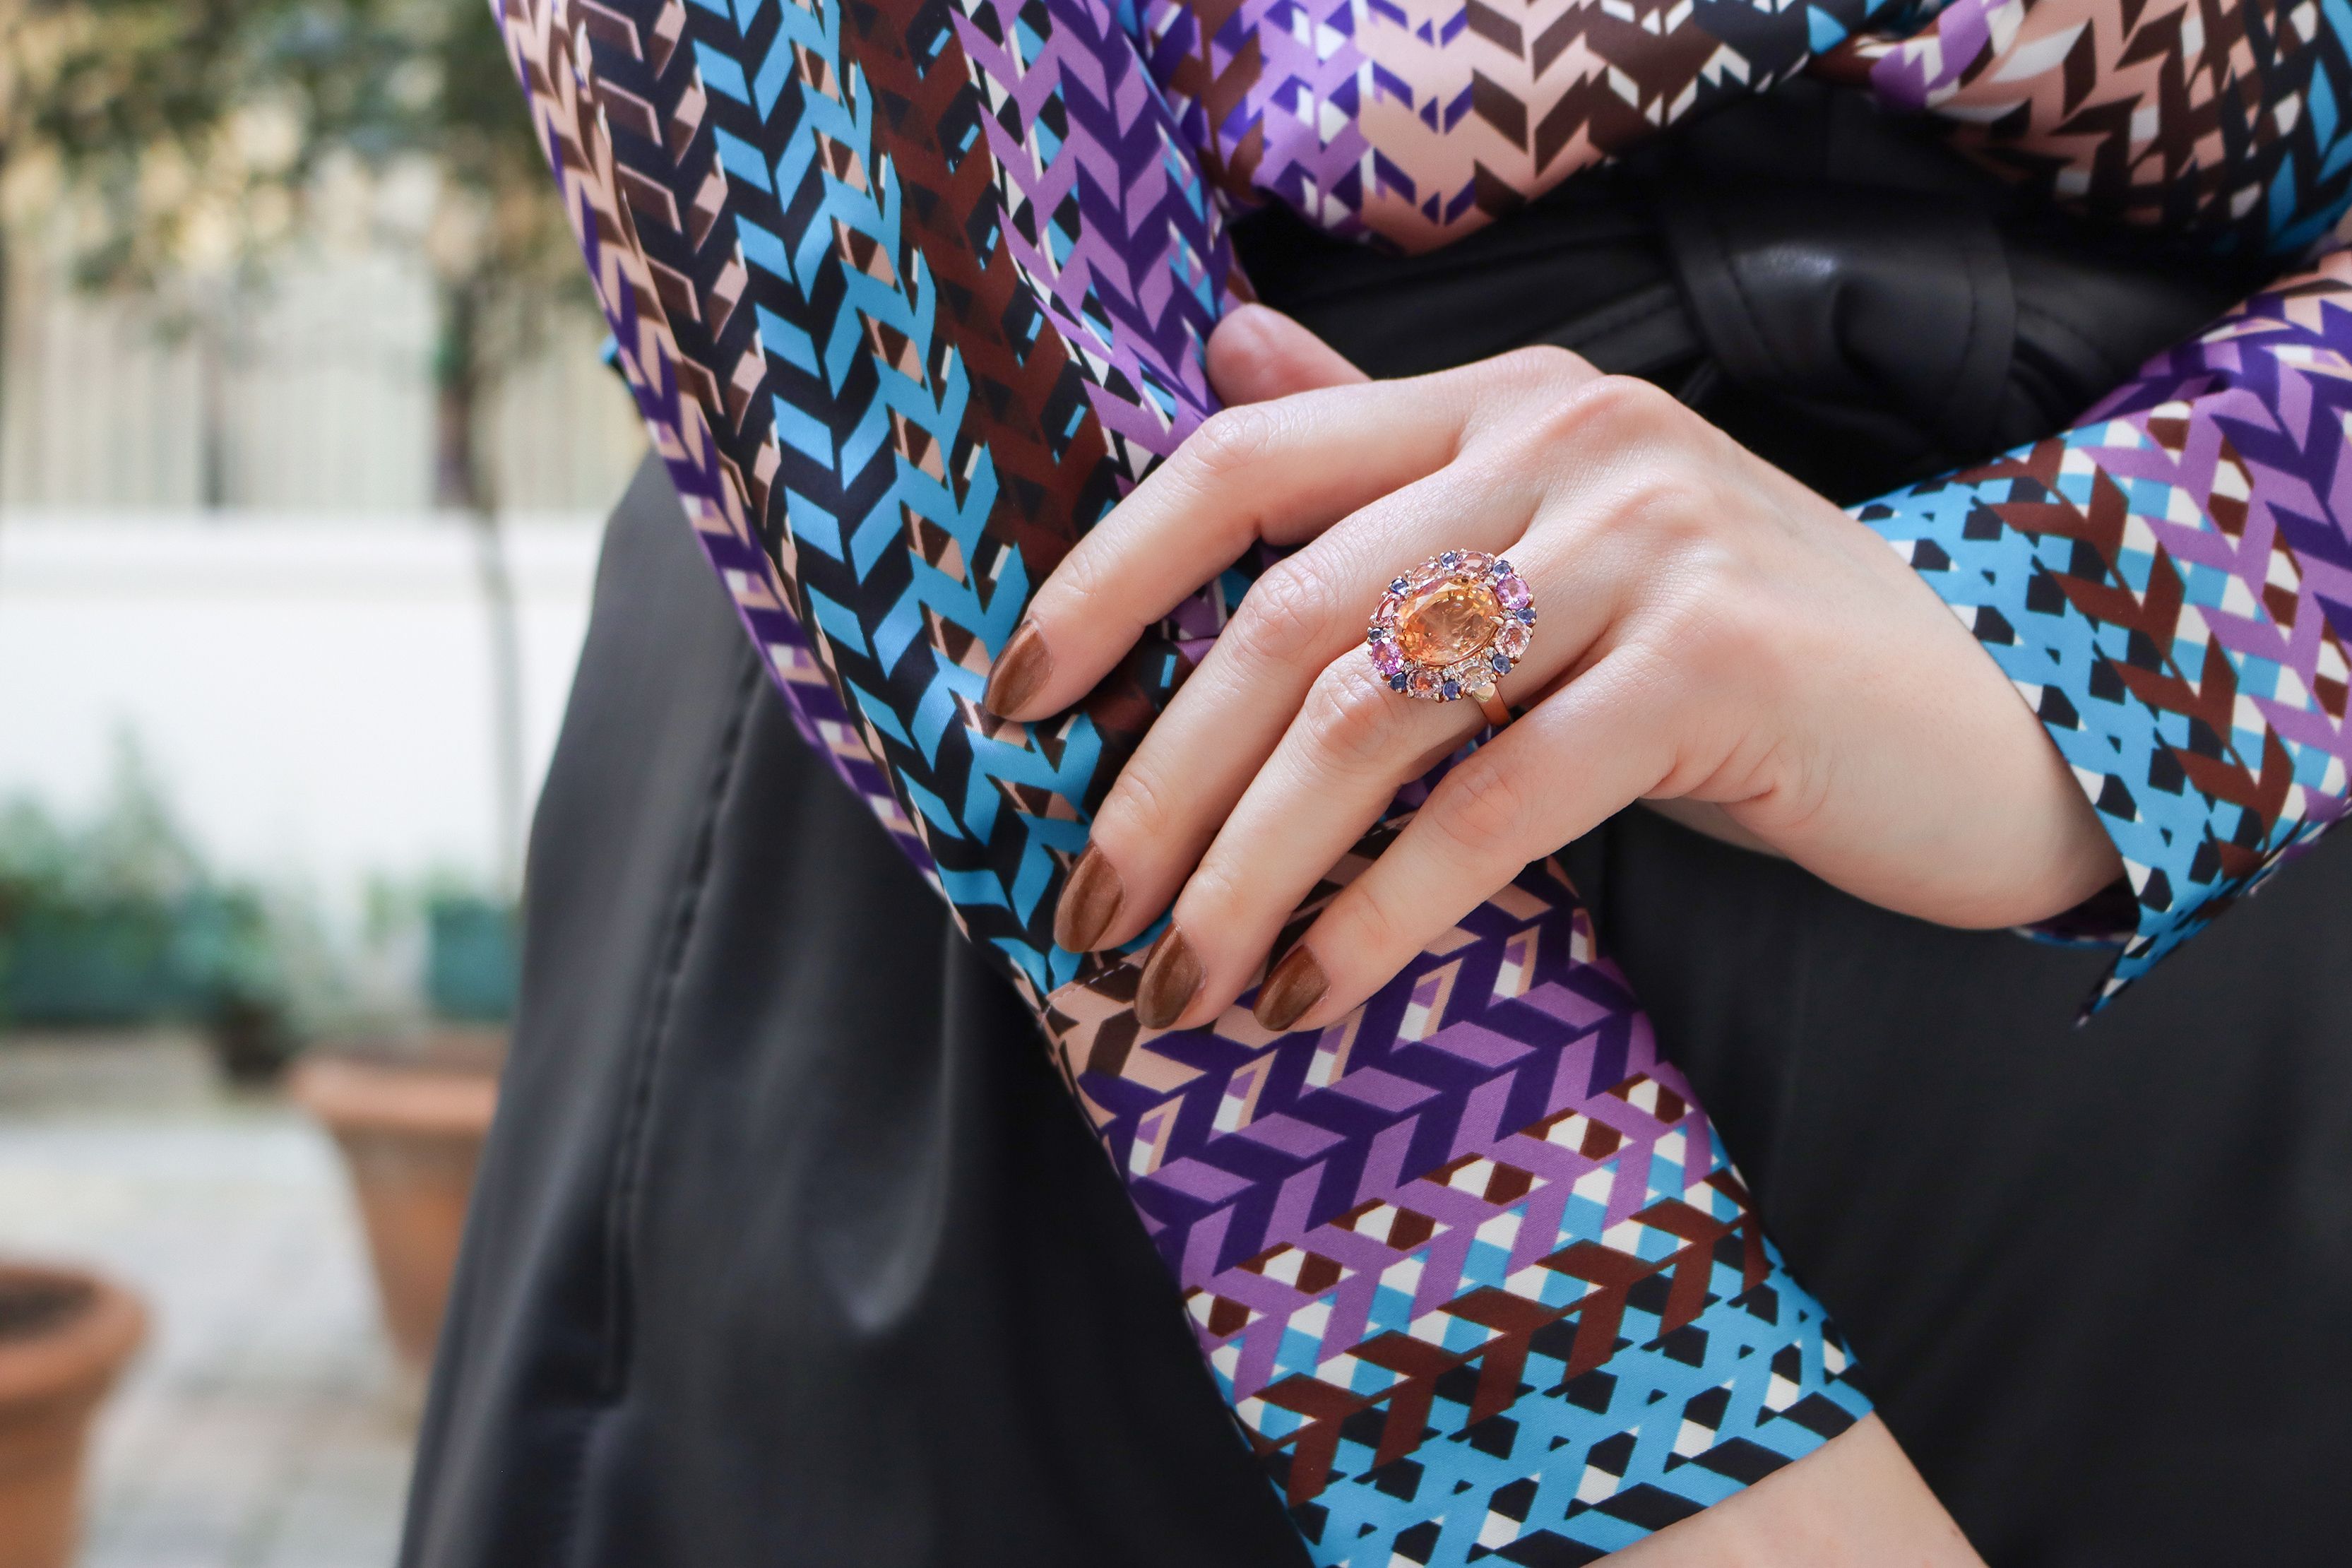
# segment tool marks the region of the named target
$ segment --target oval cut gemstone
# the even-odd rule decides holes
[[[1421,665],[1438,669],[1475,657],[1493,646],[1503,622],[1503,608],[1492,588],[1483,583],[1449,580],[1423,589],[1405,600],[1396,613],[1394,640],[1405,656]]]
[[[1500,580],[1497,591],[1498,599],[1503,607],[1515,610],[1527,606],[1531,601],[1531,595],[1524,580],[1514,574]]]

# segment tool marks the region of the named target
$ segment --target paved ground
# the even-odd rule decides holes
[[[157,1320],[148,1347],[108,1409],[99,1434],[83,1568],[389,1568],[395,1549],[415,1397],[397,1378],[379,1331],[354,1212],[331,1143],[282,1103],[221,1094],[190,1040],[0,1044],[0,1251],[95,1264],[142,1290]]]

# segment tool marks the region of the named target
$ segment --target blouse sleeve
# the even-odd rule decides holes
[[[2145,973],[2345,814],[2347,788],[2346,631],[2352,626],[2352,466],[2345,463],[2352,410],[2352,254],[2339,254],[2244,302],[2195,341],[2160,356],[2064,433],[1860,508],[1858,515],[1904,554],[1970,628],[2042,719],[2120,850],[2135,901],[2100,1002]]]
[[[1766,1241],[1749,1196],[1555,866],[1531,867],[1339,1026],[1271,1036],[1240,1005],[1205,1029],[1148,1031],[1134,1016],[1135,964],[1054,949],[1050,909],[1102,790],[1248,580],[1235,572],[1180,611],[1073,714],[1033,726],[998,721],[977,706],[990,657],[1008,638],[1033,586],[1111,502],[1211,409],[1200,349],[1239,281],[1192,153],[1109,6],[1097,0],[499,0],[499,20],[638,403],[700,538],[807,733],[937,882],[964,928],[1030,1001],[1070,1088],[1173,1276],[1212,1375],[1318,1563],[1586,1563],[1727,1497],[1843,1430],[1866,1410],[1838,1337]],[[1302,908],[1303,920],[1395,831],[1385,823]]]

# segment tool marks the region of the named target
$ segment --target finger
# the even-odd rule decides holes
[[[1212,416],[1069,552],[1032,598],[1022,624],[992,666],[982,704],[1003,718],[1033,718],[1058,711],[1077,700],[1117,664],[1141,633],[1260,542],[1288,545],[1314,536],[1350,510],[1441,468],[1453,455],[1465,411],[1461,404],[1411,383],[1364,384],[1316,389],[1267,402],[1230,407]]]
[[[1268,980],[1265,990],[1313,991],[1316,999],[1291,1021],[1294,1028],[1319,1027],[1358,1005],[1524,868],[1657,787],[1672,766],[1680,725],[1661,667],[1645,658],[1606,657],[1450,771],[1410,825],[1374,863],[1339,894]]]
[[[1228,405],[1261,402],[1321,387],[1361,383],[1369,378],[1350,362],[1296,321],[1264,305],[1249,304],[1226,315],[1211,333],[1205,351],[1207,374],[1221,401]]]
[[[1509,362],[1406,380],[1322,387],[1266,402],[1227,408],[1211,418],[1071,551],[1034,595],[1022,626],[996,660],[983,702],[999,716],[1034,719],[1074,703],[1114,667],[1140,633],[1260,541],[1286,546],[1316,537],[1339,519],[1443,468],[1456,457],[1482,405],[1500,408],[1595,374],[1571,355],[1513,355]]]
[[[1172,899],[1294,721],[1318,676],[1339,656],[1363,646],[1367,621],[1398,571],[1451,546],[1498,552],[1521,538],[1537,504],[1539,478],[1515,468],[1483,475],[1456,466],[1379,501],[1266,573],[1246,595],[1227,627],[1150,730],[1098,808],[1090,836],[1097,864],[1109,867],[1120,889],[1116,906],[1097,931],[1073,920],[1067,931],[1088,946],[1118,946],[1146,929]]]
[[[1191,996],[1139,998],[1145,1023],[1155,1026],[1171,999],[1187,1019],[1202,1022],[1217,1016],[1253,979],[1285,922],[1323,877],[1388,809],[1401,783],[1419,775],[1475,732],[1486,721],[1474,703],[1412,700],[1396,695],[1360,647],[1334,661],[1317,679],[1303,708],[1223,825],[1174,905],[1171,925],[1191,946],[1199,982]]]
[[[1115,946],[1133,939],[1166,908],[1293,724],[1318,673],[1343,650],[1360,645],[1365,621],[1396,571],[1449,543],[1500,552],[1523,506],[1538,516],[1507,549],[1540,611],[1528,647],[1504,650],[1517,662],[1499,684],[1507,705],[1529,705],[1583,662],[1654,576],[1641,531],[1616,523],[1616,480],[1625,465],[1559,466],[1559,493],[1543,495],[1539,468],[1507,444],[1485,468],[1470,458],[1360,513],[1268,574],[1139,747],[1097,814],[1087,878],[1073,879],[1066,945]],[[1252,931],[1288,914],[1283,903],[1234,922]],[[1389,782],[1395,788],[1417,774],[1402,767]],[[1257,954],[1243,952],[1236,962],[1250,968]]]

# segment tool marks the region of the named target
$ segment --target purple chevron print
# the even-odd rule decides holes
[[[1221,243],[1222,215],[1211,203],[1165,103],[1108,16],[1081,0],[1055,0],[1024,7],[1014,0],[972,0],[957,28],[991,111],[984,124],[1003,193],[1011,251],[1086,368],[1095,409],[1134,479],[1177,444],[1214,406],[1202,367],[1202,348],[1234,282],[1229,249]],[[1050,23],[1040,37],[1024,17]]]

